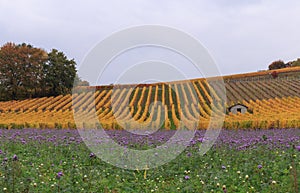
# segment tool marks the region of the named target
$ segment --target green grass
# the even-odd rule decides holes
[[[286,192],[295,193],[297,189],[294,184],[299,184],[300,166],[299,152],[293,148],[280,149],[259,145],[254,149],[239,150],[231,149],[226,145],[218,147],[217,146],[208,151],[206,155],[202,156],[198,154],[198,144],[188,148],[173,161],[165,165],[154,169],[135,171],[117,168],[104,162],[98,158],[90,158],[90,152],[83,143],[76,143],[72,141],[63,140],[58,143],[34,140],[28,142],[24,144],[20,142],[9,142],[9,140],[2,140],[0,148],[2,151],[0,158],[2,161],[6,156],[9,161],[3,161],[0,167],[0,192],[224,192],[223,185],[226,185],[226,192]],[[18,157],[18,161],[13,161],[12,158],[15,153]],[[63,172],[63,176],[58,179],[57,176],[58,172]],[[46,137],[52,137],[51,133],[46,134]],[[257,165],[263,165],[260,170]],[[72,135],[67,133],[67,137]]]

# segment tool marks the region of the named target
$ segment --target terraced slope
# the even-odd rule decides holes
[[[122,127],[119,123],[120,120],[126,123],[126,127],[137,128],[139,124],[144,123],[151,127],[162,127],[168,129],[174,129],[179,127],[180,121],[184,120],[186,123],[200,122],[192,126],[201,129],[207,128],[212,114],[213,109],[217,116],[222,114],[223,101],[221,96],[223,87],[216,79],[212,78],[210,79],[197,79],[186,81],[180,81],[147,85],[124,85],[112,87],[108,86],[97,87],[95,92],[90,91],[92,88],[86,88],[73,95],[73,104],[71,95],[33,99],[18,101],[0,102],[0,127],[12,128],[16,127],[59,128],[74,128],[73,110],[85,121],[78,127],[97,127],[97,124],[88,122],[92,119],[91,113],[94,110],[103,127],[108,129],[112,128],[119,129]],[[275,128],[300,127],[300,68],[277,70],[278,77],[274,78],[271,71],[229,76],[224,77],[227,98],[226,103],[227,107],[237,103],[241,103],[249,107],[249,112],[245,114],[240,114],[234,115],[228,112],[225,118],[224,127],[229,128]]]

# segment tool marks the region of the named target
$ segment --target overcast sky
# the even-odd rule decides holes
[[[69,58],[74,58],[79,66],[85,55],[100,41],[112,33],[132,26],[150,24],[156,24],[170,26],[186,32],[197,38],[208,50],[216,62],[222,74],[232,74],[246,72],[251,72],[267,68],[269,63],[278,59],[289,61],[300,57],[300,0],[217,0],[213,1],[189,0],[185,1],[179,0],[118,0],[108,0],[104,1],[94,0],[77,1],[73,0],[50,0],[46,1],[34,0],[0,0],[0,44],[11,42],[20,43],[25,42],[49,50],[55,48],[66,53]],[[194,78],[192,72],[190,77]]]

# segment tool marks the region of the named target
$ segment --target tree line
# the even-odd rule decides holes
[[[39,97],[63,95],[71,93],[74,82],[79,85],[84,85],[88,87],[89,83],[80,79],[77,74],[76,67],[76,62],[72,59],[68,59],[64,53],[53,48],[50,52],[46,52],[44,49],[38,48],[26,43],[18,44],[9,42],[0,47],[0,100],[16,100]]]
[[[282,68],[293,67],[300,66],[300,58],[296,59],[298,60],[287,62],[286,64],[285,62],[281,60],[277,60],[271,63],[268,67],[269,70],[282,69]]]

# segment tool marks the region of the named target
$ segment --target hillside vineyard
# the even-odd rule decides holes
[[[98,87],[94,93],[88,89],[82,89],[75,94],[62,96],[31,99],[16,101],[0,102],[0,126],[6,128],[22,128],[26,127],[35,128],[76,128],[73,116],[73,111],[76,111],[85,121],[76,126],[79,128],[84,127],[100,127],[95,123],[89,122],[90,112],[94,108],[102,127],[106,129],[123,129],[117,120],[122,120],[131,128],[138,128],[138,123],[149,123],[151,127],[159,127],[167,129],[173,129],[180,128],[180,120],[184,120],[187,124],[190,121],[197,121],[199,124],[190,126],[199,129],[204,129],[208,126],[212,113],[213,108],[216,114],[221,116],[224,110],[222,109],[223,103],[220,97],[222,92],[222,88],[218,81],[214,81],[203,79],[195,79],[195,80],[164,83],[160,83],[149,85],[130,85],[114,87]],[[300,128],[300,89],[299,68],[298,71],[288,72],[280,72],[278,78],[272,78],[269,73],[264,73],[248,76],[224,77],[227,101],[225,101],[226,111],[225,121],[223,127],[232,129],[241,128],[259,128],[263,129],[276,128]],[[238,103],[242,104],[248,107],[248,112],[244,114],[233,114],[227,111],[228,107]]]

